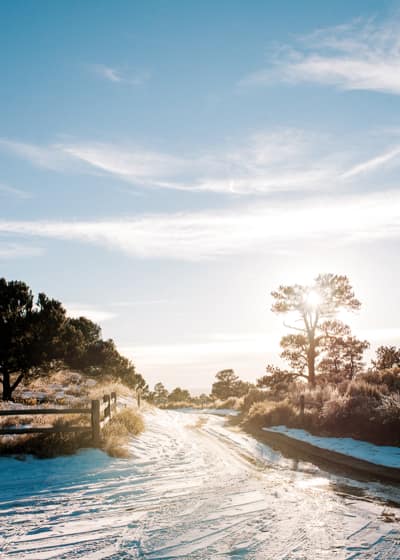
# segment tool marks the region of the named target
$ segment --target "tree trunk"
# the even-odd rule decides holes
[[[316,352],[314,335],[310,333],[309,343],[309,347],[307,355],[308,369],[308,382],[310,386],[315,387],[315,364]]]
[[[11,400],[12,396],[12,392],[10,380],[10,373],[8,372],[3,372],[2,374],[2,378],[3,390],[2,399],[3,401],[7,401]]]

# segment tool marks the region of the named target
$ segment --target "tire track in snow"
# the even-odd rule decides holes
[[[155,411],[147,416],[147,431],[131,443],[132,459],[113,459],[96,450],[85,451],[76,456],[42,461],[29,458],[25,462],[0,458],[0,557],[6,559],[31,560],[75,559],[96,560],[117,560],[131,559],[158,560],[172,558],[207,560],[214,558],[259,560],[357,559],[400,560],[400,533],[398,527],[384,522],[381,515],[385,506],[378,498],[386,495],[400,502],[400,491],[393,486],[363,484],[328,475],[310,464],[296,464],[245,434],[226,429],[222,418],[200,415],[168,411]],[[351,495],[345,485],[353,484],[359,497]]]

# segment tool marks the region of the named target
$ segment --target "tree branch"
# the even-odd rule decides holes
[[[24,376],[24,374],[22,373],[20,373],[17,378],[15,382],[14,382],[10,388],[10,389],[11,394],[20,383],[22,380]]]
[[[284,322],[283,321],[283,325],[287,328],[289,328],[303,333],[307,333],[308,332],[304,329],[303,329],[289,325]]]

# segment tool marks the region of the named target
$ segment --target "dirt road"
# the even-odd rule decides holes
[[[400,517],[400,489],[396,486],[363,483],[327,474],[311,464],[289,460],[241,432],[233,432],[224,426],[224,419],[214,416],[157,411],[146,416],[147,431],[130,443],[134,454],[132,459],[113,459],[96,450],[85,451],[76,456],[45,460],[0,459],[0,555],[1,559],[36,560],[81,558],[86,560],[163,559],[256,559],[262,560],[361,559],[400,560],[400,531],[398,522],[387,522]]]

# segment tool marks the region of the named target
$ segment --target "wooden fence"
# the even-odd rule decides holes
[[[91,433],[92,439],[94,444],[99,444],[101,436],[101,430],[110,420],[117,410],[117,397],[115,391],[110,394],[105,396],[100,400],[91,400],[91,408],[38,408],[26,409],[0,410],[0,417],[5,416],[11,416],[16,417],[38,415],[55,415],[82,414],[90,416],[90,425],[84,426],[69,426],[57,425],[49,427],[43,427],[35,426],[29,427],[19,426],[0,428],[0,435],[14,435],[34,433],[58,433],[62,432],[77,433]]]

